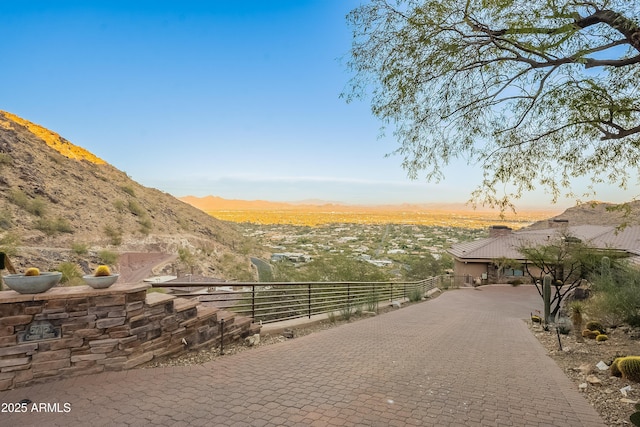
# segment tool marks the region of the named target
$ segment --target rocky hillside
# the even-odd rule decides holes
[[[552,219],[568,220],[568,225],[585,225],[583,224],[614,226],[627,225],[640,225],[640,201],[634,201],[625,204],[619,205],[609,203],[597,202],[591,202],[582,204],[568,209],[561,214],[552,218]],[[534,223],[528,228],[541,229],[548,228],[548,221],[545,220]]]
[[[251,243],[241,236],[233,224],[220,221],[166,193],[140,185],[125,174],[82,148],[74,145],[57,134],[9,113],[0,111],[0,249],[10,254],[13,263],[18,270],[27,266],[37,266],[43,269],[51,269],[63,262],[76,262],[86,274],[96,263],[101,262],[100,255],[126,252],[181,254],[172,265],[167,265],[161,273],[180,271],[220,278],[247,280],[253,277],[249,257]]]

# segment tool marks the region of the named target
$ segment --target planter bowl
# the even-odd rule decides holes
[[[84,281],[85,279],[86,284],[95,289],[102,289],[107,288],[114,284],[119,278],[119,274],[113,274],[108,276],[99,276],[87,275],[83,276]]]
[[[12,274],[3,276],[4,283],[11,289],[22,294],[33,294],[45,292],[53,287],[60,281],[62,274],[61,272],[42,272],[37,276],[26,276],[23,274]]]

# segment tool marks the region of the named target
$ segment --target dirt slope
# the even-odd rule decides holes
[[[179,249],[186,250],[192,257],[185,262],[175,262],[174,270],[193,270],[197,273],[215,277],[233,279],[228,272],[245,279],[253,274],[248,256],[248,249],[251,245],[236,229],[234,224],[220,221],[166,193],[142,185],[130,179],[127,175],[81,147],[76,146],[56,133],[9,113],[0,111],[0,249],[10,253],[16,267],[21,268],[31,264],[48,270],[65,261],[77,263],[86,273],[97,262],[100,251],[177,254]]]

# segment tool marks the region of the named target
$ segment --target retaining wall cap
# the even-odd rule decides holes
[[[43,293],[35,294],[21,294],[12,290],[6,291],[0,291],[0,304],[34,301],[50,300],[74,298],[82,298],[109,295],[113,295],[134,293],[144,291],[152,286],[148,284],[143,283],[141,284],[118,284],[105,289],[94,289],[88,286],[75,286],[71,287],[57,286]]]

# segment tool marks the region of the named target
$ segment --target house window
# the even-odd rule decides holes
[[[506,276],[523,276],[524,274],[523,270],[510,268],[506,268],[503,270],[503,274]]]

